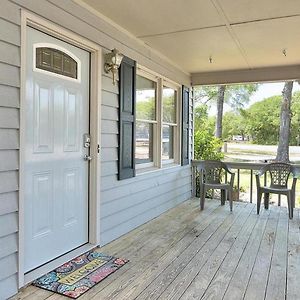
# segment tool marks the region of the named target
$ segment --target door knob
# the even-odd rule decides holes
[[[88,155],[85,154],[84,156],[84,160],[87,161],[91,161],[92,159],[92,157]]]

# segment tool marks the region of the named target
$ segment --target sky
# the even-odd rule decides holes
[[[250,101],[248,105],[244,108],[246,108],[250,106],[254,103],[275,95],[281,95],[284,86],[284,82],[278,82],[274,83],[264,83],[259,85],[259,88],[257,92],[250,97]],[[209,111],[209,115],[215,115],[216,113],[216,106],[212,105]],[[293,92],[298,91],[300,91],[300,85],[296,82],[294,82],[293,91]],[[224,112],[227,112],[231,110],[231,107],[225,103],[224,108]]]

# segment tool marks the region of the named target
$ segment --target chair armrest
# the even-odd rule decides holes
[[[255,175],[259,176],[259,177],[265,174],[267,170],[266,166],[262,168],[258,171],[257,171]]]
[[[223,167],[226,172],[232,175],[233,174],[235,174],[235,172],[233,172],[230,168],[229,169],[225,163],[223,166]]]

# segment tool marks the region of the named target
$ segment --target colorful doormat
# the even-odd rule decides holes
[[[71,298],[76,299],[95,285],[114,272],[128,262],[127,260],[106,255],[100,252],[100,248],[96,248],[70,261],[41,277],[33,282],[33,285]]]

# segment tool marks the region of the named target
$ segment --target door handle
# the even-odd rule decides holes
[[[92,157],[88,155],[85,154],[84,156],[84,160],[87,161],[91,161],[92,159]]]

